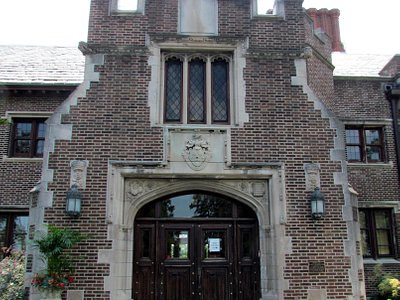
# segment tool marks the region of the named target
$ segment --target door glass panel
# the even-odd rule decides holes
[[[249,258],[251,257],[252,235],[250,230],[243,230],[241,234],[242,239],[241,243],[242,247],[242,254],[241,252],[242,257],[240,258]]]
[[[149,230],[142,230],[141,233],[141,256],[146,258],[150,257],[150,247],[151,235],[151,231]]]
[[[189,257],[189,247],[188,243],[189,239],[189,233],[186,229],[181,231],[167,231],[166,252],[166,259],[188,259]]]
[[[161,217],[166,217],[170,218],[175,217],[181,218],[212,217],[232,217],[232,202],[218,196],[203,194],[190,194],[186,195],[178,196],[172,198],[166,199],[161,202],[160,211]]]
[[[204,245],[203,254],[205,259],[220,258],[226,258],[226,238],[225,231],[207,230],[206,232],[205,230],[204,241]]]

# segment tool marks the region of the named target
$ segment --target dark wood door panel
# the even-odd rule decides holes
[[[135,229],[133,299],[138,300],[254,300],[259,299],[260,295],[258,244],[258,229],[257,222],[246,219],[242,222],[231,220],[216,221],[194,220],[190,221],[184,220],[169,221],[161,220],[137,222]]]
[[[187,300],[193,299],[194,291],[194,284],[192,284],[191,272],[190,267],[183,268],[181,267],[165,267],[165,276],[163,281],[164,297],[165,300],[178,300],[189,299]]]
[[[239,272],[240,276],[238,277],[239,281],[238,290],[238,300],[259,299],[257,298],[258,294],[259,286],[258,273],[254,265],[249,265],[247,266],[242,266],[239,268]]]
[[[134,292],[134,299],[137,300],[150,300],[155,299],[155,294],[154,275],[153,266],[140,266],[135,273],[134,280],[135,280],[134,287],[135,287]]]
[[[210,300],[226,300],[231,299],[230,294],[230,280],[229,282],[230,277],[228,269],[229,268],[223,267],[214,268],[202,268],[201,281],[201,293],[202,297],[199,299]]]

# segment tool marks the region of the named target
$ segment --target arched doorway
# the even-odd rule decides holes
[[[247,206],[234,200],[215,194],[192,191],[188,193],[171,196],[157,200],[146,205],[139,210],[135,220],[133,283],[133,299],[138,300],[216,300],[235,299],[251,300],[260,299],[259,245],[258,226],[256,214]]]

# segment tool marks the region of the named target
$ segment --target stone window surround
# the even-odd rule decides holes
[[[110,276],[104,277],[104,290],[110,291],[111,299],[127,300],[131,299],[132,285],[134,226],[135,215],[144,205],[163,196],[178,192],[193,190],[213,191],[244,203],[253,209],[257,214],[259,223],[261,280],[262,299],[274,300],[283,298],[283,291],[288,287],[288,283],[283,276],[285,257],[291,250],[290,238],[285,237],[286,204],[284,193],[284,171],[283,166],[276,166],[254,169],[243,168],[226,170],[223,174],[206,175],[196,174],[177,174],[168,169],[166,165],[155,162],[153,166],[136,163],[109,161],[107,197],[107,211],[108,239],[112,241],[112,249],[99,250],[97,262],[110,264]]]
[[[164,79],[163,67],[164,63],[162,57],[163,51],[192,52],[202,52],[225,53],[232,52],[232,65],[230,68],[231,75],[230,76],[231,90],[230,100],[231,106],[230,125],[213,125],[213,127],[222,127],[241,126],[248,121],[248,115],[245,111],[245,85],[243,72],[246,64],[245,55],[247,47],[247,41],[237,41],[232,44],[220,44],[209,38],[205,37],[191,37],[181,41],[165,42],[157,43],[149,41],[148,46],[150,51],[149,62],[151,69],[151,78],[149,85],[148,101],[150,109],[150,121],[153,126],[167,126],[163,124],[163,117],[164,111],[163,107],[164,99],[163,91]],[[181,127],[185,125],[180,124],[176,125]],[[205,123],[205,127],[210,126]],[[166,124],[170,126],[173,124]]]

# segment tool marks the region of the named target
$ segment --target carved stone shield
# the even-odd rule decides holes
[[[210,146],[207,140],[203,138],[201,134],[194,134],[191,139],[186,140],[185,148],[182,154],[186,162],[191,169],[198,171],[204,169],[209,161],[211,157],[211,151]]]

